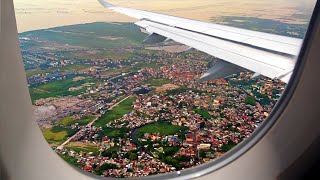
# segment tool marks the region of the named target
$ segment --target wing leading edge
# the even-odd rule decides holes
[[[225,64],[226,69],[235,69],[239,70],[239,68],[230,68],[230,63],[252,71],[258,74],[274,79],[280,79],[287,83],[291,76],[295,64],[296,58],[299,53],[302,40],[300,39],[259,32],[203,22],[187,19],[156,13],[128,8],[117,7],[103,0],[98,0],[103,6],[111,10],[139,19],[135,24],[141,27],[148,33],[155,36],[163,36],[163,39],[171,39],[177,42],[184,44],[228,62],[229,63],[218,63],[200,78],[208,81],[209,77],[220,78],[214,74],[225,74],[217,71],[223,71],[222,65]]]

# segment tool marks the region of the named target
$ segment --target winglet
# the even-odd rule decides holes
[[[98,0],[102,6],[106,7],[104,8],[108,8],[115,7],[113,5],[104,0]]]

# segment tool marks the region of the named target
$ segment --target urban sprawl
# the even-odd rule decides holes
[[[48,62],[40,71],[31,70],[26,73],[36,119],[45,137],[55,152],[68,162],[84,170],[101,176],[114,177],[137,177],[177,171],[205,163],[222,155],[251,135],[254,130],[268,117],[273,107],[283,91],[285,84],[278,80],[271,80],[267,78],[251,79],[253,73],[245,71],[237,73],[225,78],[202,82],[198,80],[217,59],[198,51],[178,52],[168,52],[162,49],[164,45],[152,49],[120,49],[116,54],[134,52],[134,55],[123,57],[107,57],[91,56],[97,49],[72,48],[72,52],[88,58],[84,58],[80,61],[71,60],[61,51],[22,51],[28,62],[44,59]],[[181,45],[170,45],[175,48]],[[21,41],[29,41],[26,37]]]

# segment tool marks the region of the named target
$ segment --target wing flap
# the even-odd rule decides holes
[[[218,60],[207,72],[200,77],[200,81],[206,81],[214,79],[218,79],[226,77],[235,73],[241,72],[244,69],[240,67],[230,63],[226,62],[227,61]]]

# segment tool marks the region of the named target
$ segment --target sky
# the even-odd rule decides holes
[[[109,2],[116,5],[154,11],[167,14],[193,19],[210,22],[214,22],[223,16],[236,16],[255,17],[278,20],[284,22],[298,24],[307,22],[302,19],[298,19],[293,15],[306,14],[311,14],[313,8],[316,0],[236,0],[238,1],[230,0],[110,0]],[[18,27],[18,31],[22,32],[39,29],[43,29],[60,26],[96,22],[133,22],[137,20],[111,11],[102,7],[97,0],[14,0],[15,9]]]

